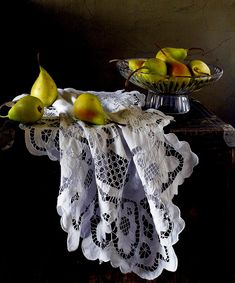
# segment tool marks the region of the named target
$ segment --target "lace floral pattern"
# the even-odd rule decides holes
[[[177,267],[177,257],[172,246],[178,241],[179,234],[184,228],[185,222],[180,216],[180,209],[172,203],[174,195],[178,193],[178,187],[188,177],[192,174],[193,168],[198,162],[197,156],[192,152],[188,143],[180,140],[173,134],[164,134],[163,128],[173,119],[159,111],[151,109],[145,111],[141,110],[144,99],[142,93],[118,91],[113,93],[103,92],[92,92],[100,97],[107,111],[118,111],[120,120],[125,126],[112,123],[101,126],[91,126],[73,118],[71,106],[74,100],[81,92],[73,89],[59,90],[59,97],[52,107],[46,110],[42,121],[31,126],[20,125],[25,132],[26,146],[31,153],[37,155],[47,155],[53,160],[59,160],[61,167],[61,177],[56,209],[61,217],[61,226],[67,233],[67,246],[69,251],[76,250],[81,243],[84,255],[91,260],[109,261],[115,267],[119,267],[123,273],[134,272],[143,278],[151,280],[159,276],[164,268],[174,272]]]

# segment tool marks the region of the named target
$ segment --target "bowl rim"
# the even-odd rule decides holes
[[[209,66],[210,70],[214,70],[216,69],[219,71],[213,73],[209,75],[187,76],[169,76],[171,75],[162,76],[163,79],[183,78],[199,79],[204,78],[216,78],[220,79],[224,72],[222,68],[217,65],[210,63],[205,63]],[[146,60],[150,58],[144,57],[129,57],[131,58],[119,59],[116,62],[117,67],[120,69],[120,64],[122,63],[126,63],[126,68],[129,72],[129,74],[133,73],[134,75],[135,71],[130,70],[128,66],[128,61],[134,59],[142,60]],[[136,73],[142,74],[146,75],[146,74],[150,75],[154,75],[154,73],[145,73],[140,71],[140,72],[137,71]],[[180,61],[185,64],[186,64],[186,61]]]

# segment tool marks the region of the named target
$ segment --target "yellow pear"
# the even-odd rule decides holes
[[[165,47],[163,48],[162,48],[157,52],[156,57],[157,58],[162,59],[160,60],[166,61],[166,57],[171,57],[175,59],[176,60],[183,60],[187,57],[188,51],[190,49],[183,48]]]
[[[196,60],[191,60],[189,63],[189,67],[191,68],[193,75],[197,76],[210,75],[211,75],[211,71],[209,67],[205,62],[201,60],[195,59]]]
[[[155,83],[159,81],[159,80],[163,80],[164,78],[167,74],[167,66],[165,62],[164,61],[157,58],[148,58],[143,64],[141,69],[139,75],[145,81],[151,83]]]
[[[132,61],[131,63],[129,61],[129,67],[130,69],[130,65],[135,66],[140,65],[140,67],[131,72],[126,81],[125,86],[127,87],[129,81],[134,74],[139,79],[141,83],[150,83],[150,84],[159,82],[160,80],[164,80],[166,75],[167,75],[167,66],[165,62],[164,61],[157,58],[147,58],[141,61],[138,58],[137,61],[133,61],[135,59],[131,59]]]
[[[129,59],[128,62],[129,69],[132,71],[134,71],[139,68],[142,67],[143,63],[147,60],[143,59],[139,59],[133,58],[134,59]]]
[[[17,121],[23,123],[33,123],[41,119],[44,113],[44,105],[40,99],[39,98],[28,95],[23,97],[16,101],[16,103],[12,106],[8,112],[8,115],[4,116],[0,116],[2,118],[8,118],[11,120]]]
[[[99,99],[96,95],[93,94],[88,92],[84,92],[79,95],[76,99],[73,106],[74,110],[74,114],[75,118],[76,118],[89,123],[99,125],[104,125],[108,123],[109,121],[108,116],[104,110],[102,105]]]
[[[38,76],[31,89],[30,95],[38,98],[42,101],[45,107],[51,106],[56,99],[58,94],[57,87],[55,82],[48,72],[40,65],[39,66],[40,71]]]
[[[156,53],[156,58],[158,58],[164,61],[166,61],[167,57],[170,57],[176,60],[180,61],[184,61],[187,57],[189,54],[189,52],[191,52],[194,50],[200,51],[204,53],[204,51],[202,48],[198,47],[184,48],[180,47],[174,48],[176,47],[166,47],[162,48],[156,44],[160,50]]]

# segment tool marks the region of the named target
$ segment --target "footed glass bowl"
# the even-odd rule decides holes
[[[132,59],[117,60],[116,65],[121,75],[125,78],[127,83],[128,81],[141,88],[148,90],[146,97],[145,109],[152,108],[158,109],[168,114],[180,114],[187,113],[190,109],[189,94],[193,92],[197,91],[206,86],[220,79],[223,74],[223,70],[219,67],[211,64],[207,64],[211,71],[211,75],[193,76],[184,76],[174,77],[166,76],[162,79],[157,81],[147,78],[146,74],[142,73],[140,70],[132,75],[133,71],[129,69],[128,61]],[[143,58],[137,58],[140,59],[145,59]]]

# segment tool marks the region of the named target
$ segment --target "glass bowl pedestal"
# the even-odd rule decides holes
[[[182,114],[186,113],[190,111],[190,101],[189,97],[192,92],[198,91],[202,88],[220,79],[224,71],[219,67],[214,65],[208,64],[212,75],[190,76],[184,76],[172,77],[168,76],[164,77],[160,80],[156,81],[146,79],[146,73],[142,73],[140,71],[133,73],[133,71],[129,69],[129,60],[134,59],[138,59],[145,60],[145,58],[131,58],[117,61],[116,65],[120,73],[126,80],[126,82],[130,82],[135,85],[147,91],[144,109],[154,108],[159,110],[167,114]]]
[[[145,103],[145,109],[154,108],[168,114],[184,114],[190,111],[190,103],[189,96],[187,95],[156,94],[156,93],[150,90],[149,90],[146,96]]]

